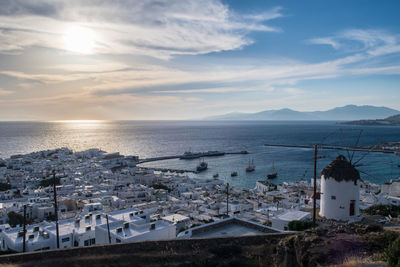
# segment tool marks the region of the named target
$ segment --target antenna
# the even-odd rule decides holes
[[[55,170],[53,170],[53,182],[54,200],[54,209],[56,225],[56,235],[57,241],[56,239],[57,248],[61,247],[60,246],[59,233],[58,213],[57,199],[56,186],[56,179]]]
[[[27,207],[25,204],[23,207],[24,212],[23,223],[23,252],[26,252],[26,231],[27,233],[26,228],[26,211]]]
[[[228,218],[229,216],[229,183],[227,183],[226,192],[227,197],[226,198],[226,214]]]
[[[109,221],[108,214],[106,214],[106,218],[107,228],[108,234],[109,244],[111,244],[111,239],[110,230]]]

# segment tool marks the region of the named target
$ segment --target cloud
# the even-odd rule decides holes
[[[3,96],[12,94],[14,92],[0,88],[0,96]]]
[[[108,1],[97,0],[91,1],[65,1],[57,0],[18,1],[6,0],[6,4],[2,3],[2,8],[0,14],[0,53],[14,53],[31,46],[39,46],[65,50],[67,45],[63,42],[63,37],[70,27],[79,27],[89,29],[94,32],[94,45],[93,52],[100,54],[129,54],[146,55],[166,59],[174,55],[193,55],[239,49],[254,42],[247,35],[253,31],[266,31],[275,32],[281,30],[264,24],[265,22],[282,16],[281,9],[277,7],[259,14],[243,15],[236,14],[226,5],[217,0],[206,0],[202,1],[192,0],[184,1],[176,0]]]
[[[346,52],[361,52],[367,55],[372,56],[377,56],[389,54],[396,53],[400,52],[400,39],[398,35],[392,34],[388,32],[383,30],[367,29],[348,29],[337,34],[329,37],[314,38],[308,41],[314,44],[324,44],[332,46],[335,49],[340,49]]]
[[[332,46],[335,49],[339,49],[340,47],[340,43],[334,40],[334,38],[326,37],[322,37],[324,38],[314,38],[310,40],[309,39],[309,43],[315,44],[328,45]]]

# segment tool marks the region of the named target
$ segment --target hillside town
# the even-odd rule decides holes
[[[241,189],[229,186],[217,178],[203,179],[190,178],[184,174],[161,173],[138,166],[139,158],[135,156],[124,156],[117,153],[107,153],[98,149],[75,152],[67,148],[61,148],[22,155],[16,155],[0,160],[0,250],[18,252],[89,246],[96,244],[111,244],[138,241],[204,237],[211,234],[220,235],[230,231],[238,235],[248,233],[289,231],[288,224],[292,221],[311,220],[314,201],[320,210],[320,219],[337,219],[351,222],[361,220],[363,215],[358,211],[379,204],[387,204],[400,206],[400,180],[393,180],[389,183],[378,185],[360,179],[356,172],[351,180],[340,170],[347,161],[344,157],[339,157],[324,169],[322,179],[317,180],[318,193],[314,196],[312,183],[304,180],[289,183],[275,184],[267,180],[259,181],[253,189]],[[341,201],[350,202],[350,214],[344,204],[336,204]],[[342,196],[343,188],[350,191]],[[392,218],[386,218],[382,223],[389,222]],[[219,227],[223,227],[224,231],[215,231]],[[237,226],[226,229],[228,224]]]

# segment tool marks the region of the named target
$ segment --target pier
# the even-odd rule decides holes
[[[400,155],[398,151],[385,149],[384,148],[380,148],[376,146],[370,147],[365,147],[347,146],[343,146],[323,145],[317,145],[319,149],[336,150],[358,151],[365,152],[372,152],[387,153],[391,154]],[[316,146],[314,145],[294,145],[288,144],[290,145],[284,144],[264,144],[264,146],[273,147],[295,148],[303,148],[312,149]]]
[[[193,153],[188,154],[188,152],[182,155],[165,156],[149,158],[139,159],[137,164],[142,164],[142,163],[158,161],[164,160],[175,159],[195,159],[205,157],[211,157],[222,156],[226,155],[249,154],[249,152],[244,150],[245,151],[233,152],[212,151],[205,152]]]
[[[142,169],[147,170],[151,170],[163,172],[178,173],[182,174],[183,173],[198,173],[197,171],[193,170],[178,169],[164,168],[147,167],[139,167]]]

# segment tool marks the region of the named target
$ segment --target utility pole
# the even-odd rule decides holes
[[[108,214],[106,214],[106,218],[107,226],[108,234],[109,244],[111,244],[111,239],[110,230],[109,223]]]
[[[227,183],[227,187],[226,192],[227,196],[226,201],[226,214],[228,218],[229,216],[229,183]]]
[[[318,147],[316,144],[314,147],[314,184],[313,193],[314,191],[313,208],[313,226],[315,229],[316,223],[316,208],[317,190],[317,159]]]
[[[24,212],[23,227],[23,252],[26,252],[26,210],[27,208],[25,204],[23,207],[24,208]]]
[[[55,170],[53,170],[53,182],[54,200],[54,209],[56,225],[56,240],[57,248],[58,250],[60,246],[59,235],[59,231],[58,214],[57,198],[56,187],[56,179]]]

